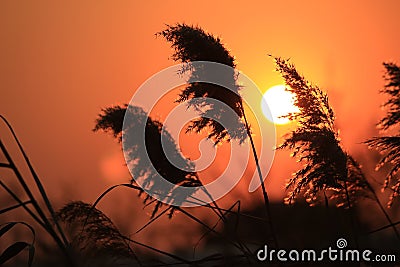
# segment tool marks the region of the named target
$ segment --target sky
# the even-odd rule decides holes
[[[283,81],[275,71],[273,61],[267,54],[291,59],[301,73],[328,93],[337,117],[337,123],[344,147],[366,166],[374,169],[361,142],[377,134],[375,124],[384,114],[380,107],[385,98],[378,93],[384,84],[382,61],[398,62],[400,42],[398,13],[400,2],[396,0],[374,1],[241,1],[67,1],[0,1],[0,111],[12,124],[57,207],[71,200],[93,201],[108,185],[129,181],[129,176],[124,167],[120,147],[110,136],[92,131],[96,117],[102,107],[128,102],[137,88],[152,75],[174,63],[171,57],[172,51],[167,43],[155,33],[165,28],[165,24],[184,23],[197,25],[218,36],[236,58],[237,68],[251,78],[263,91]],[[296,170],[295,164],[287,168],[289,152],[278,152],[267,182],[273,201],[282,201],[284,194],[283,187],[291,172]],[[227,202],[238,197],[245,199],[260,198],[238,189]],[[17,158],[15,147],[2,125],[0,133]],[[108,200],[125,202],[130,209],[134,209],[123,193]],[[277,127],[277,137],[281,136],[291,128],[287,125]],[[111,214],[119,218],[118,211],[108,208]],[[135,225],[141,225],[146,219],[136,219]],[[135,205],[140,206],[140,200],[134,200]],[[120,220],[121,225],[130,223]]]

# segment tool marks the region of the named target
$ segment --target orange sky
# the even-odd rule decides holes
[[[385,98],[377,94],[383,83],[383,69],[381,63],[388,60],[399,60],[400,36],[399,1],[306,1],[240,1],[198,1],[188,5],[189,1],[73,1],[0,1],[0,113],[6,116],[13,125],[39,173],[42,177],[52,199],[64,202],[75,199],[92,202],[106,186],[113,183],[105,177],[114,174],[117,182],[123,182],[128,178],[122,169],[111,172],[109,167],[121,157],[119,146],[108,136],[91,132],[96,116],[101,108],[114,104],[128,102],[136,88],[153,74],[175,63],[169,59],[171,51],[167,43],[161,38],[155,38],[154,33],[163,29],[165,24],[180,22],[198,25],[220,37],[236,58],[238,68],[255,81],[263,90],[282,82],[267,54],[291,58],[301,72],[310,80],[327,90],[337,115],[337,120],[343,142],[347,149],[359,155],[365,148],[358,144],[374,134],[374,124],[383,114],[379,107]],[[285,180],[292,171],[282,167],[282,162],[286,162],[287,153],[278,153],[271,175],[272,182],[269,186],[273,199],[281,201],[283,194],[282,188]],[[283,134],[288,127],[278,127],[278,135]]]

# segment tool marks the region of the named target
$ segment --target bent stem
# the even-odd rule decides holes
[[[182,214],[193,220],[199,224],[204,227],[211,233],[213,233],[222,238],[233,246],[237,248],[239,250],[246,256],[252,255],[249,249],[243,244],[239,241],[234,241],[218,232],[212,227],[209,226],[198,218],[192,214],[183,209],[179,207],[175,207],[178,211],[182,212]]]
[[[348,204],[349,212],[350,210],[350,215],[351,225],[353,233],[353,237],[356,245],[356,248],[359,249],[358,234],[356,228],[357,230],[356,223],[356,219],[354,213],[353,205],[351,203],[347,185],[347,181],[344,181],[344,186],[345,190],[346,198]]]
[[[258,157],[255,146],[254,141],[252,137],[250,127],[245,113],[244,108],[242,103],[240,103],[240,107],[242,111],[243,116],[245,123],[246,130],[249,137],[255,162],[262,189],[263,196],[265,209],[266,209],[266,214],[268,218],[268,223],[275,247],[278,248],[278,241],[276,236],[271,214],[270,203],[267,191],[264,182],[260,166]]]
[[[383,206],[378,197],[375,191],[372,187],[368,181],[367,182],[367,187],[371,192],[372,193],[374,198],[380,209],[389,223],[389,227],[393,227],[392,228],[398,240],[400,241],[400,235],[396,227],[396,224],[394,223],[393,222]]]

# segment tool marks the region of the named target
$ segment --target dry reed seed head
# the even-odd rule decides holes
[[[125,241],[122,234],[117,229],[110,219],[103,213],[89,204],[79,201],[74,202],[70,202],[57,212],[57,218],[61,221],[68,225],[73,225],[71,234],[73,239],[75,241],[72,245],[79,253],[89,257],[132,257],[131,250]]]
[[[105,108],[102,109],[101,112],[95,122],[95,126],[93,130],[94,131],[96,132],[100,130],[112,133],[115,138],[119,137],[118,138],[119,142],[121,140],[121,136],[123,124],[124,117],[127,109],[127,104],[122,105],[124,106],[117,105]]]
[[[330,199],[334,199],[340,206],[346,198],[344,189],[348,187],[351,190],[350,195],[357,196],[356,191],[364,189],[366,185],[364,177],[359,167],[356,168],[355,162],[349,155],[345,153],[340,145],[338,134],[334,126],[334,120],[335,118],[333,110],[330,106],[327,95],[319,87],[314,86],[298,73],[294,65],[287,60],[279,58],[275,58],[277,70],[282,76],[288,86],[287,90],[296,95],[295,105],[299,108],[299,113],[291,114],[288,118],[298,121],[297,128],[289,134],[285,135],[285,140],[277,149],[288,149],[293,150],[292,156],[297,158],[298,162],[304,162],[304,167],[293,174],[287,185],[287,189],[290,189],[285,203],[290,203],[302,193],[308,203],[313,204],[318,201],[321,192],[331,191]]]
[[[237,75],[234,70],[235,67],[234,58],[222,44],[220,38],[215,37],[196,26],[192,26],[185,24],[177,24],[174,26],[167,25],[167,29],[156,34],[163,36],[171,45],[174,50],[173,59],[184,63],[188,63],[181,72],[190,72],[189,84],[179,95],[177,102],[186,102],[188,106],[195,108],[200,114],[200,118],[193,121],[186,130],[189,131],[200,132],[204,130],[212,129],[208,137],[213,140],[215,144],[233,139],[239,140],[241,144],[247,137],[247,133],[245,125],[241,119],[243,115],[242,99],[239,94],[240,86],[236,83],[237,79]],[[199,63],[194,68],[190,63],[196,61],[203,61],[220,63],[231,67],[229,71],[222,73],[214,73],[208,69],[206,64],[203,68]],[[237,118],[228,120],[230,126],[223,127],[218,121],[229,118],[226,114],[226,110],[217,107],[208,99],[213,99],[221,102],[225,104],[237,114]],[[218,75],[218,80],[233,90],[217,85],[201,82],[194,82],[200,80],[212,80],[210,77]]]
[[[96,122],[95,131],[102,130],[106,132],[111,132],[121,142],[127,156],[127,165],[133,177],[132,184],[141,180],[141,186],[149,191],[161,196],[162,199],[170,199],[174,197],[178,198],[183,201],[191,196],[188,195],[179,195],[173,191],[176,185],[188,187],[194,187],[202,185],[200,181],[192,163],[181,155],[171,134],[163,128],[163,124],[161,122],[154,120],[140,107],[124,105],[126,106],[114,106],[109,108],[103,109]],[[172,184],[167,186],[158,183],[160,176]],[[159,209],[162,203],[156,203],[154,213]],[[126,113],[130,113],[129,120],[124,120]],[[174,163],[179,163],[179,168],[171,163],[171,158]],[[124,127],[124,137],[122,141],[122,124]],[[168,159],[165,153],[165,150],[169,152]],[[145,129],[144,140],[142,129]],[[150,199],[146,197],[145,202]]]
[[[392,164],[387,175],[386,175],[382,190],[389,188],[391,188],[393,191],[389,199],[388,206],[392,206],[394,200],[398,195],[398,191],[396,194],[396,190],[398,190],[398,186],[400,183],[400,177],[398,177],[398,172],[400,169],[400,136],[385,136],[381,137],[375,137],[365,142],[368,146],[374,147],[383,155],[380,160],[376,168],[379,169],[385,165]]]
[[[320,127],[327,127],[334,131],[334,118],[335,120],[333,109],[330,107],[327,95],[318,87],[314,86],[298,73],[294,65],[287,60],[281,58],[275,57],[276,66],[276,70],[281,74],[284,79],[286,84],[288,85],[287,90],[296,95],[295,105],[299,108],[300,112],[288,117],[299,122],[301,124],[307,127],[313,126]]]
[[[385,70],[385,77],[386,83],[384,87],[380,92],[388,95],[389,99],[384,103],[383,107],[387,109],[387,115],[383,118],[381,120],[378,124],[383,130],[386,130],[397,125],[399,125],[400,121],[400,67],[393,63],[383,63]]]
[[[200,61],[210,61],[220,63],[233,67],[235,67],[234,58],[222,44],[220,38],[215,37],[211,34],[207,33],[199,27],[185,24],[179,24],[179,23],[173,26],[167,25],[166,29],[156,34],[156,35],[164,37],[171,45],[174,50],[174,53],[172,57],[175,61],[187,62]]]

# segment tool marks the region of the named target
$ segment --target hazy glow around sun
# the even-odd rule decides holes
[[[297,107],[294,105],[295,97],[293,94],[285,90],[285,85],[275,85],[266,91],[263,96],[263,101],[261,101],[261,105],[264,116],[271,122],[279,125],[286,124],[290,122],[288,118],[284,118],[280,117],[290,113],[294,113],[299,111]]]

